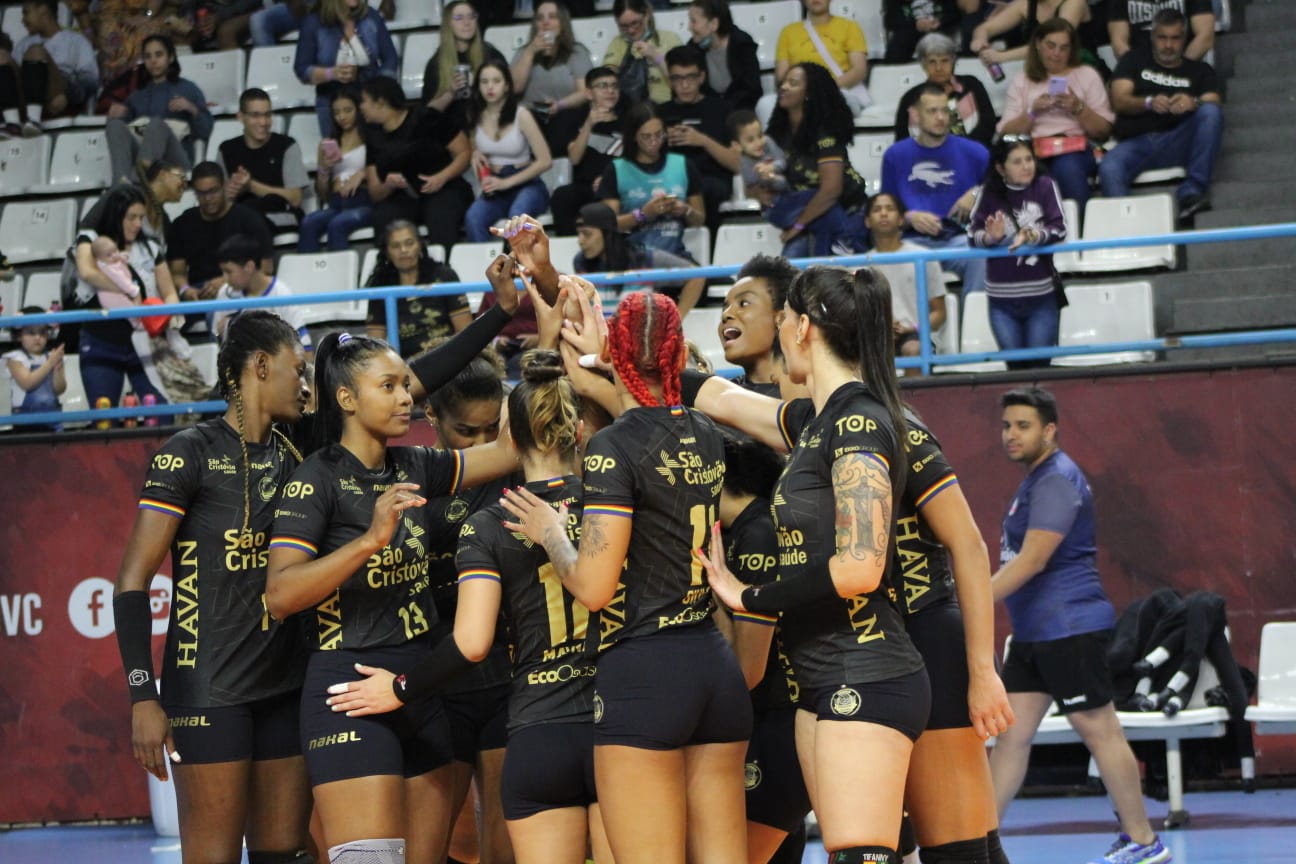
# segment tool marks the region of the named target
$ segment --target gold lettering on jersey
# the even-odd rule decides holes
[[[416,556],[421,557],[425,555],[425,550],[422,542],[420,538],[426,533],[424,528],[421,527],[407,516],[402,515],[402,521],[409,535],[403,543],[412,550]]]
[[[195,716],[178,716],[169,718],[169,725],[174,728],[210,727],[212,725],[206,715],[199,715]]]
[[[790,699],[794,703],[799,700],[800,689],[790,659],[786,653],[782,637],[781,627],[775,638],[778,664],[784,676]]]
[[[920,429],[911,426],[908,431],[907,440],[907,444],[910,448],[919,446],[931,437],[928,433]]]
[[[168,454],[158,454],[153,458],[151,468],[162,471],[176,471],[181,469],[185,464],[185,460],[179,456]]]
[[[678,461],[672,458],[668,452],[664,451],[659,451],[659,455],[662,465],[656,467],[655,471],[667,480],[672,487],[677,483],[674,471],[677,469],[682,469],[683,465]]]
[[[353,743],[357,743],[363,740],[356,731],[347,731],[311,739],[308,745],[308,749],[313,750],[338,744]]]
[[[865,613],[869,604],[869,597],[858,595],[846,599],[848,610],[848,617],[853,631],[857,633],[857,644],[863,644],[880,639],[886,639],[886,632],[877,630],[878,618],[876,613],[865,617]]]
[[[267,539],[264,532],[244,532],[239,529],[231,529],[224,532],[225,550],[225,568],[231,572],[267,567],[268,561]]]
[[[458,536],[461,538],[475,536],[476,532],[472,524],[466,522],[461,527]]]
[[[912,469],[914,473],[919,473],[939,454],[932,452],[922,459],[912,463]]]
[[[429,561],[425,558],[418,558],[406,562],[404,549],[400,547],[386,547],[370,557],[367,563],[366,579],[371,588],[378,589],[410,582],[417,582],[429,574]]]
[[[233,474],[237,473],[238,469],[232,460],[227,456],[223,456],[218,459],[209,457],[207,460],[207,470],[214,473]]]
[[[346,492],[357,495],[362,495],[365,493],[353,477],[339,478],[338,482],[340,490]]]
[[[339,594],[336,590],[333,595],[316,606],[319,645],[322,650],[333,650],[342,646],[342,625]]]
[[[758,553],[744,553],[737,556],[738,567],[746,572],[763,573],[775,567],[776,563],[776,557],[772,555],[765,555]]]
[[[527,681],[529,685],[561,683],[584,677],[594,677],[596,670],[595,665],[591,664],[576,666],[565,664],[554,669],[533,671],[527,674]]]
[[[315,489],[312,484],[307,483],[300,481],[294,481],[287,484],[283,490],[283,497],[290,499],[293,498],[300,498],[304,499],[314,494]]]
[[[610,471],[616,467],[617,463],[614,458],[597,454],[586,455],[584,462],[584,469],[587,474],[592,473],[602,473]]]
[[[873,432],[877,430],[877,425],[875,421],[862,415],[851,415],[838,419],[835,424],[838,435],[847,432]]]
[[[683,476],[686,483],[699,486],[719,486],[723,484],[725,473],[725,464],[723,459],[717,460],[708,466],[701,457],[691,450],[681,450],[678,454],[678,462],[684,466]]]
[[[195,668],[197,664],[199,631],[198,570],[197,540],[177,542],[180,578],[175,582],[174,597],[177,627],[186,635],[179,635],[177,641],[177,666]]]
[[[599,615],[600,633],[600,646],[607,647],[612,641],[611,637],[625,626],[625,614],[626,588],[624,582],[619,581],[613,597],[601,611]]]
[[[572,653],[584,650],[584,645],[577,643],[568,643],[551,648],[547,648],[542,651],[542,661],[546,662],[557,659]]]
[[[804,548],[804,533],[798,529],[789,529],[784,526],[778,526],[776,530],[776,537],[780,551],[779,556],[779,566],[784,567],[807,564],[808,560],[808,554]]]
[[[897,554],[902,568],[906,605],[910,606],[930,590],[931,578],[928,568],[929,561],[926,554],[920,549],[907,549],[905,543],[919,539],[918,517],[914,515],[897,520]]]
[[[710,615],[710,610],[706,608],[701,609],[687,608],[672,616],[659,616],[658,628],[662,629],[666,627],[692,623],[703,620]]]
[[[685,605],[692,605],[700,601],[710,594],[710,587],[704,587],[702,588],[695,588],[688,591],[682,598],[681,602]]]

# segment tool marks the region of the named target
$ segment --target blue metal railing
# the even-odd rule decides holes
[[[1181,232],[1114,239],[1070,241],[1045,247],[1023,247],[1010,253],[1006,248],[922,249],[852,256],[794,259],[792,263],[800,267],[816,264],[859,266],[876,264],[915,263],[918,310],[929,308],[925,262],[1016,256],[1033,252],[1053,253],[1169,245],[1188,245],[1296,237],[1296,222],[1271,225]],[[492,290],[486,280],[421,286],[399,286],[285,296],[185,302],[181,304],[99,310],[80,310],[34,315],[0,315],[0,328],[45,324],[67,324],[172,314],[201,314],[218,310],[346,303],[362,300],[381,300],[385,303],[389,343],[398,348],[396,300],[407,296],[440,296]],[[896,359],[898,368],[917,368],[930,375],[933,365],[952,365],[993,360],[1023,360],[1120,352],[1155,352],[1191,348],[1210,348],[1296,341],[1296,327],[1151,339],[1126,342],[935,355],[927,315],[918,315],[920,356]],[[220,400],[196,403],[12,415],[3,421],[15,425],[44,425],[224,411],[226,404]],[[712,279],[732,277],[742,265],[717,265],[673,270],[666,269],[586,275],[597,286],[681,281],[693,277]]]

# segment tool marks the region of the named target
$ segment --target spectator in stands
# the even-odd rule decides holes
[[[1023,72],[1014,77],[1009,87],[1004,115],[997,128],[1004,136],[1027,135],[1033,140],[1035,156],[1057,184],[1064,199],[1073,199],[1082,215],[1088,199],[1090,183],[1097,171],[1093,142],[1103,142],[1111,135],[1114,117],[1103,80],[1095,68],[1081,64],[1078,35],[1068,20],[1058,17],[1041,23],[1030,43]]]
[[[647,248],[630,243],[618,227],[616,214],[605,203],[595,202],[581,207],[577,230],[580,251],[573,260],[574,273],[624,272],[634,270],[683,268],[695,266],[695,262],[659,249]],[[621,292],[643,287],[671,296],[676,302],[682,318],[696,305],[705,287],[705,280],[699,276],[680,283],[658,283],[641,286],[631,284],[616,286],[614,290]]]
[[[928,248],[967,248],[968,236],[965,227],[975,199],[978,185],[989,168],[989,152],[978,142],[949,134],[949,112],[944,89],[936,85],[925,85],[918,102],[919,118],[919,135],[895,143],[884,153],[880,191],[893,193],[905,207],[906,239]],[[942,267],[961,274],[964,292],[981,291],[984,287],[985,259],[944,261]]]
[[[1207,54],[1213,49],[1216,17],[1212,0],[1112,0],[1109,6],[1107,27],[1112,49],[1119,62],[1130,50],[1141,48],[1149,51],[1153,49],[1152,32],[1156,15],[1160,10],[1170,9],[1180,12],[1187,21],[1191,38],[1187,40],[1183,52],[1184,57],[1193,61],[1205,61]]]
[[[495,59],[506,62],[502,52],[483,40],[476,7],[467,0],[453,0],[442,9],[441,39],[436,52],[427,62],[424,72],[422,99],[426,106],[448,115],[458,128],[465,128],[468,105],[471,100],[475,75],[485,61]]]
[[[730,109],[754,109],[762,94],[760,78],[761,73],[755,40],[746,32],[735,26],[727,0],[693,0],[688,7],[688,26],[692,37],[690,43],[705,52],[707,81],[711,89],[724,98]]]
[[[192,169],[196,143],[209,139],[214,123],[202,91],[191,81],[180,77],[181,67],[177,59],[174,44],[169,36],[158,34],[145,38],[143,45],[143,66],[149,82],[129,95],[125,103],[114,102],[108,109],[105,130],[110,155],[113,181],[132,179],[138,169],[146,169],[161,157],[187,171]]]
[[[895,124],[895,137],[897,141],[912,137],[918,130],[917,99],[926,84],[938,85],[945,91],[950,117],[950,133],[975,140],[989,148],[995,133],[995,112],[989,96],[980,80],[974,76],[954,74],[957,50],[955,41],[941,32],[928,34],[918,41],[916,50],[918,59],[927,75],[926,82],[914,86],[904,93],[897,108]]]
[[[245,130],[241,136],[220,143],[216,160],[226,172],[230,199],[262,214],[270,225],[272,232],[296,231],[302,215],[303,192],[310,182],[299,146],[290,136],[272,131],[273,111],[269,95],[259,88],[249,88],[240,95],[238,117]]]
[[[284,37],[299,29],[313,4],[313,0],[287,0],[287,2],[266,2],[263,9],[253,13],[249,20],[250,37],[253,45],[258,47],[278,44]],[[385,5],[392,0],[384,0]]]
[[[667,152],[665,127],[654,105],[649,100],[633,103],[626,113],[623,122],[623,156],[612,161],[605,169],[598,186],[598,195],[617,215],[618,229],[630,233],[630,241],[645,249],[658,249],[692,260],[683,243],[684,228],[701,226],[705,220],[701,181],[697,171],[681,154]]]
[[[457,242],[463,217],[473,200],[472,189],[462,175],[469,166],[471,146],[463,131],[438,110],[421,106],[408,107],[400,83],[384,75],[362,85],[361,110],[366,122],[373,125],[367,136],[366,182],[374,207],[373,221],[375,232],[381,234],[393,219],[409,219],[425,226],[429,243],[448,246]]]
[[[757,187],[757,198],[770,208],[766,217],[780,230],[784,258],[851,253],[863,248],[864,217],[867,195],[865,184],[850,163],[847,150],[854,133],[852,114],[835,80],[823,66],[812,62],[801,62],[787,72],[780,87],[778,103],[769,122],[768,135],[785,154],[787,191],[774,200],[766,189]]]
[[[81,217],[77,227],[92,229],[98,224],[107,201],[118,187],[129,186],[138,188],[144,195],[146,207],[144,223],[142,227],[144,234],[165,249],[165,239],[170,230],[171,222],[165,209],[164,204],[179,202],[187,185],[185,170],[163,158],[151,163],[142,176],[134,174],[134,179],[116,184],[107,192]]]
[[[427,285],[460,282],[454,269],[430,257],[414,223],[397,219],[389,224],[381,239],[376,265],[364,287]],[[397,324],[401,356],[408,358],[431,348],[436,341],[460,331],[473,320],[467,297],[461,294],[439,296],[425,295],[397,298]],[[367,325],[368,334],[377,338],[387,339],[387,320],[386,301],[376,299],[369,302]]]
[[[682,43],[674,32],[658,32],[650,0],[614,0],[613,13],[618,29],[618,34],[607,49],[603,63],[618,69],[618,79],[621,91],[632,103],[647,100],[660,104],[669,100],[671,95],[666,69],[666,52]]]
[[[162,249],[142,232],[146,208],[144,196],[136,187],[122,186],[112,191],[104,205],[100,222],[91,229],[80,230],[74,244],[74,256],[79,284],[77,294],[85,297],[102,290],[114,290],[111,281],[98,269],[90,245],[100,235],[111,238],[119,249],[127,255],[133,274],[139,279],[142,296],[156,297],[167,303],[179,303],[170,272],[164,263]],[[101,398],[107,398],[111,406],[117,406],[126,378],[141,401],[152,394],[160,404],[168,401],[160,382],[155,384],[147,332],[133,330],[130,322],[123,318],[82,324],[79,336],[80,370],[89,405],[97,405]]]
[[[918,325],[919,315],[925,315],[932,335],[944,325],[947,317],[946,292],[939,263],[929,260],[925,266],[927,305],[925,312],[919,311],[916,281],[917,263],[874,264],[886,277],[891,290],[895,356],[917,356],[922,352]],[[873,244],[870,254],[918,251],[921,247],[903,239],[905,210],[902,202],[893,194],[881,191],[869,201],[866,222]]]
[[[114,93],[117,101],[124,101],[135,85],[134,76],[145,38],[157,34],[169,35],[174,39],[184,39],[193,25],[176,14],[157,15],[153,7],[153,0],[98,0],[84,16],[78,16],[78,22],[93,41],[98,54],[102,80],[105,93]]]
[[[828,70],[845,97],[852,115],[870,104],[870,98],[864,83],[868,77],[867,45],[862,29],[851,19],[832,15],[829,10],[829,0],[802,0],[806,15],[802,21],[785,26],[779,36],[776,49],[775,78],[780,85],[794,66],[805,63],[818,64]],[[767,104],[773,101],[766,95]]]
[[[322,136],[327,136],[335,123],[331,111],[331,98],[342,86],[371,79],[380,75],[399,76],[400,59],[383,18],[363,0],[321,0],[316,11],[303,20],[293,67],[300,81],[316,86],[316,112]]]
[[[1012,0],[1008,4],[987,17],[974,31],[968,49],[987,65],[1025,59],[1031,37],[1041,22],[1060,17],[1066,19],[1078,30],[1090,17],[1088,0]],[[1013,36],[1016,46],[1001,50],[994,48],[990,42],[1001,36]]]
[[[1115,134],[1120,143],[1104,157],[1099,172],[1103,193],[1109,197],[1126,196],[1135,177],[1144,170],[1182,165],[1187,174],[1176,193],[1181,220],[1209,208],[1209,184],[1222,139],[1223,117],[1218,80],[1210,64],[1186,58],[1187,20],[1177,9],[1162,9],[1153,21],[1151,49],[1133,49],[1120,60],[1111,83],[1112,103],[1116,113]]]
[[[0,107],[3,111],[3,132],[6,137],[36,137],[44,132],[43,119],[75,114],[96,94],[99,84],[99,70],[94,47],[80,32],[62,28],[57,21],[57,0],[26,0],[22,5],[22,23],[28,32],[11,52],[0,50]]]
[[[550,206],[554,221],[554,233],[563,236],[575,235],[578,210],[584,205],[598,200],[597,187],[604,170],[622,151],[621,127],[619,118],[621,99],[616,68],[601,65],[585,75],[585,87],[590,96],[587,105],[579,110],[579,127],[575,137],[566,147],[566,154],[572,166],[572,182],[552,191]]]
[[[1065,240],[1066,232],[1061,199],[1057,186],[1048,175],[1038,172],[1031,142],[1010,135],[997,142],[992,151],[992,168],[988,171],[972,214],[969,230],[972,245],[986,249],[1006,245],[1011,251],[1023,246],[1035,247]],[[986,263],[985,280],[991,326],[1000,350],[1055,346],[1058,341],[1060,303],[1054,284],[1055,272],[1050,254],[1036,254],[990,258]],[[1045,359],[1007,361],[1010,369],[1048,367],[1052,361]]]
[[[883,7],[884,26],[888,34],[884,61],[890,63],[907,63],[913,58],[919,42],[927,36],[939,33],[948,39],[957,30],[961,16],[955,0],[885,0]]]
[[[166,259],[179,294],[182,300],[213,300],[224,281],[215,252],[224,240],[235,235],[245,235],[256,239],[260,246],[263,273],[274,273],[272,238],[266,222],[258,213],[243,205],[234,203],[228,197],[224,171],[218,163],[207,161],[195,166],[192,177],[192,187],[198,202],[196,206],[182,213],[174,222],[166,238]]]
[[[33,324],[19,327],[19,346],[0,356],[5,361],[10,377],[10,402],[13,414],[59,412],[62,408],[58,397],[64,393],[67,385],[64,364],[65,345],[59,344],[49,347],[56,329],[47,324]],[[62,431],[62,424],[26,425],[18,428],[25,432]],[[26,306],[19,311],[23,315],[39,315],[50,311],[37,306]]]
[[[221,300],[291,296],[295,291],[276,276],[266,274],[260,267],[260,244],[255,238],[245,235],[233,235],[223,241],[216,253],[224,281],[216,298]],[[286,305],[268,308],[296,330],[304,347],[309,351],[312,344],[306,324],[303,305]],[[238,310],[226,309],[213,312],[213,331],[222,339],[225,328]]]
[[[321,236],[327,232],[329,251],[340,251],[348,248],[349,234],[371,224],[373,209],[366,182],[366,141],[359,108],[359,90],[348,85],[336,90],[332,97],[331,108],[333,117],[332,136],[321,141],[317,157],[316,194],[324,206],[302,218],[298,252],[315,252],[321,250]]]
[[[551,152],[562,153],[576,135],[580,124],[579,109],[588,103],[589,95],[584,85],[585,77],[592,68],[589,49],[575,40],[567,7],[556,0],[542,0],[536,5],[529,41],[516,52],[511,64],[513,86],[544,132]]]
[[[250,34],[250,18],[262,5],[261,0],[187,0],[180,4],[181,11],[192,20],[193,26],[189,36],[190,43],[196,51],[238,49]]]
[[[732,197],[733,175],[740,170],[740,151],[731,143],[726,127],[726,117],[730,109],[728,103],[714,92],[708,84],[705,52],[693,45],[683,45],[667,51],[667,66],[673,99],[659,107],[659,114],[667,130],[667,142],[672,151],[684,155],[699,173],[708,224],[714,232],[720,224],[720,205]]]
[[[512,216],[544,213],[548,206],[549,194],[541,175],[551,167],[552,159],[548,146],[538,124],[527,108],[518,104],[508,65],[498,60],[489,60],[479,69],[469,113],[470,142],[473,149],[471,164],[480,181],[481,196],[470,205],[465,218],[466,233],[470,242],[487,242],[491,240],[490,228],[497,220]]]

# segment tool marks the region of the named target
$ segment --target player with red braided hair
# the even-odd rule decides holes
[[[516,519],[505,526],[543,545],[564,587],[589,609],[599,611],[599,653],[595,683],[595,777],[607,835],[617,864],[747,863],[743,765],[752,722],[751,705],[739,663],[712,620],[714,604],[703,566],[691,553],[706,544],[709,527],[715,522],[724,474],[723,436],[711,420],[680,405],[680,373],[686,360],[679,310],[665,295],[636,292],[625,296],[609,326],[603,355],[612,362],[620,417],[592,437],[584,461],[584,506],[578,550],[568,539],[566,507],[556,510],[524,489],[507,492],[503,503]]]

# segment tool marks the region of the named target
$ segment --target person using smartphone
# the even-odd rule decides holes
[[[1054,178],[1064,199],[1075,200],[1081,217],[1089,195],[1089,185],[1097,170],[1091,142],[1105,140],[1111,133],[1115,117],[1102,79],[1094,68],[1081,63],[1079,38],[1073,25],[1064,18],[1058,17],[1039,24],[1029,44],[1024,71],[1010,83],[1005,110],[998,127],[1000,135],[1030,135],[1038,164]]]
[[[592,67],[591,56],[587,47],[575,40],[567,7],[556,0],[543,0],[536,5],[529,41],[515,52],[510,66],[514,87],[541,127],[552,151],[561,153],[576,136],[582,120],[576,117],[577,109],[589,103],[589,94],[584,85],[585,77]]]
[[[327,205],[303,217],[298,252],[320,252],[323,236],[327,234],[327,247],[331,252],[348,249],[348,238],[352,232],[371,225],[373,209],[365,181],[366,143],[359,108],[359,94],[353,86],[347,86],[335,92],[331,101],[333,121],[332,136],[321,141],[318,157],[318,168],[315,182],[317,195]]]

